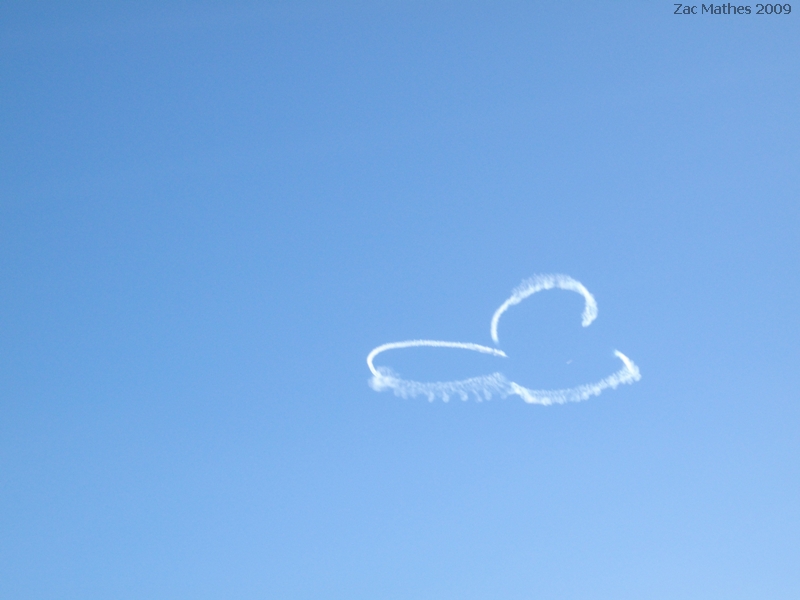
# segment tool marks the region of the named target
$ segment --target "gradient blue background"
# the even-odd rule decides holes
[[[800,598],[800,311],[800,201],[800,4],[790,16],[673,16],[670,2],[257,4],[135,3],[8,3],[0,9],[0,592],[3,598],[675,599]],[[583,383],[618,367],[610,351],[618,347],[641,366],[643,380],[581,404],[542,408],[511,398],[484,403],[400,398],[367,387],[366,353],[380,343],[420,337],[490,344],[490,315],[524,277],[564,271],[596,295],[600,318],[586,331],[579,326],[580,296],[558,291],[539,294],[503,317],[500,346],[526,359],[514,367],[529,387]],[[394,366],[410,376],[480,375],[480,357],[422,349],[399,355]]]

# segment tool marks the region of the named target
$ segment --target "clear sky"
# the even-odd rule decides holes
[[[531,599],[795,599],[800,597],[800,201],[800,3],[785,15],[673,15],[673,3],[635,2],[91,3],[3,2],[0,20],[0,597],[12,599]],[[643,379],[580,403],[542,407],[513,396],[483,402],[399,397],[370,389],[366,355],[379,344],[419,338],[457,341],[501,348],[509,359],[449,348],[413,348],[380,355],[376,361],[420,382],[476,377],[497,370],[531,388],[561,388],[595,381],[619,368],[615,348],[635,360]],[[581,328],[582,296],[562,289],[542,292],[506,312],[496,347],[490,335],[491,316],[524,278],[562,272],[585,284],[599,305],[597,321]]]

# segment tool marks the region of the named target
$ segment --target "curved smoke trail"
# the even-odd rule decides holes
[[[582,317],[582,327],[588,327],[597,317],[598,311],[596,302],[592,294],[578,281],[568,276],[559,274],[551,275],[538,275],[523,281],[521,285],[514,289],[511,296],[497,309],[492,318],[491,325],[491,335],[494,342],[499,343],[497,330],[499,319],[508,308],[519,303],[528,297],[540,291],[556,288],[577,292],[585,298],[585,305]]]
[[[405,398],[423,395],[431,401],[440,396],[446,403],[451,397],[459,396],[463,401],[472,396],[478,401],[491,399],[495,395],[502,397],[518,395],[527,403],[545,405],[579,402],[598,395],[605,389],[614,389],[621,384],[630,384],[641,379],[640,371],[633,361],[618,350],[613,351],[623,364],[620,370],[597,382],[559,390],[533,390],[508,380],[503,374],[498,372],[488,375],[456,381],[440,382],[421,382],[404,379],[387,367],[374,367],[374,358],[385,351],[414,347],[442,347],[468,350],[503,357],[508,356],[501,350],[473,343],[453,342],[433,340],[410,340],[384,344],[373,349],[367,357],[367,364],[373,375],[369,382],[375,391],[393,390],[395,395]],[[597,316],[597,305],[595,299],[581,283],[565,275],[539,275],[524,281],[494,313],[491,323],[491,334],[494,341],[498,342],[497,328],[500,318],[508,308],[539,291],[556,288],[578,292],[586,299],[581,324],[586,328]]]

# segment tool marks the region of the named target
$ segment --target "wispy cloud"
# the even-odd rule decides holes
[[[527,403],[545,405],[582,401],[598,395],[606,389],[638,381],[642,376],[634,362],[618,350],[613,351],[623,364],[618,371],[599,381],[566,389],[550,390],[534,390],[508,380],[501,372],[462,380],[439,382],[422,382],[405,379],[387,367],[375,367],[374,360],[382,352],[415,347],[430,347],[449,348],[472,351],[502,357],[508,357],[502,350],[473,343],[432,340],[410,340],[384,344],[373,349],[367,357],[367,364],[373,376],[368,383],[376,391],[392,390],[399,397],[426,396],[431,402],[438,397],[445,401],[455,397],[466,400],[471,396],[480,401],[490,399],[495,396],[504,397],[512,395],[520,396]],[[537,292],[557,288],[577,292],[585,298],[582,325],[587,328],[597,317],[598,311],[594,297],[580,282],[566,275],[553,274],[549,275],[538,275],[524,281],[494,313],[491,323],[491,336],[495,343],[499,343],[497,331],[500,319],[507,310]]]

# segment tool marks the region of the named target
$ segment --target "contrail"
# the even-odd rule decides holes
[[[615,349],[614,354],[622,361],[623,366],[620,370],[597,382],[561,390],[531,390],[512,382],[510,384],[513,394],[519,395],[527,403],[544,405],[559,404],[583,401],[598,395],[604,390],[610,388],[615,389],[621,384],[630,384],[641,379],[641,375],[639,369],[629,358]]]
[[[383,352],[388,350],[415,347],[443,347],[464,349],[504,357],[508,357],[503,351],[493,348],[472,343],[453,342],[430,340],[411,340],[407,341],[388,343],[377,347],[370,352],[367,358],[367,363],[373,374],[378,374],[373,364],[374,357]]]
[[[445,347],[469,350],[503,357],[507,356],[503,351],[473,343],[452,342],[431,340],[412,340],[400,342],[388,343],[377,347],[370,352],[367,358],[368,367],[373,374],[370,384],[375,391],[393,389],[396,395],[403,397],[414,397],[425,394],[431,402],[439,395],[446,403],[452,395],[458,394],[465,401],[471,393],[479,400],[491,398],[492,392],[501,393],[506,388],[503,376],[498,373],[493,375],[468,379],[460,381],[425,383],[401,379],[389,369],[384,367],[374,368],[373,359],[379,354],[388,350],[416,347]]]
[[[501,373],[448,382],[421,382],[404,379],[387,367],[375,367],[373,363],[375,357],[386,351],[414,347],[439,347],[469,350],[501,357],[508,357],[503,351],[478,344],[432,340],[410,340],[384,344],[373,349],[367,357],[367,364],[372,374],[369,384],[375,391],[393,390],[394,394],[404,398],[424,395],[431,401],[438,397],[446,402],[455,395],[466,401],[472,395],[479,401],[491,399],[495,394],[502,398],[512,395],[520,396],[526,403],[548,405],[582,401],[598,395],[604,390],[610,388],[614,389],[621,384],[630,384],[641,379],[640,371],[633,361],[616,349],[614,353],[623,363],[622,369],[597,382],[559,390],[533,390],[510,381]],[[586,300],[581,322],[585,328],[597,317],[597,305],[594,298],[582,284],[567,275],[550,275],[539,275],[524,281],[500,307],[494,314],[491,323],[491,337],[498,344],[497,327],[501,316],[510,307],[539,291],[556,288],[579,292]]]
[[[556,288],[577,292],[585,298],[585,305],[582,317],[582,327],[587,327],[596,319],[598,311],[596,302],[592,294],[578,281],[568,276],[559,274],[539,275],[526,280],[512,292],[511,296],[497,309],[492,318],[491,325],[491,335],[494,342],[499,343],[497,329],[500,318],[508,308],[519,303],[530,296],[540,291]]]
[[[526,403],[533,404],[548,405],[582,401],[598,395],[604,390],[610,388],[614,389],[621,384],[630,384],[641,379],[639,368],[624,354],[615,350],[614,354],[623,362],[623,368],[598,382],[560,390],[533,390],[510,381],[501,373],[497,372],[490,375],[449,382],[421,382],[403,379],[386,367],[375,368],[368,359],[373,376],[369,383],[375,391],[393,390],[396,396],[406,398],[426,395],[429,401],[439,398],[446,402],[452,397],[457,396],[466,401],[472,395],[477,401],[490,400],[495,394],[501,398],[513,395],[520,396]],[[370,359],[386,349],[428,345],[435,345],[429,343],[419,344],[420,340],[385,345],[377,348],[370,353]],[[436,342],[437,346],[461,347],[477,345],[452,342]],[[507,356],[498,352],[497,356]]]

